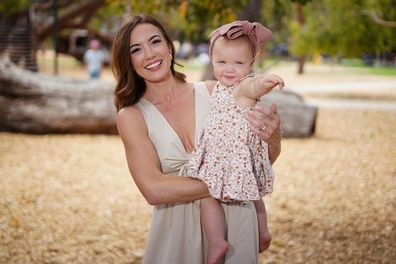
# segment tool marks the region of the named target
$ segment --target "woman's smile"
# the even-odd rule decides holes
[[[152,71],[156,71],[160,69],[162,64],[163,60],[158,60],[144,67],[147,70]]]

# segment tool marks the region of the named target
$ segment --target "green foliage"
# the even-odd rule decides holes
[[[311,1],[304,6],[305,25],[302,26],[295,23],[289,23],[289,29],[291,34],[290,43],[292,53],[296,55],[308,55],[316,53],[329,54],[327,55],[350,57],[359,57],[364,53],[377,53],[396,49],[396,29],[377,24],[370,17],[363,15],[362,11],[367,10],[375,12],[381,18],[393,21],[396,21],[396,13],[395,8],[391,8],[396,4],[394,0],[355,0],[351,1],[335,0]]]
[[[289,1],[299,3],[303,5],[304,5],[312,0],[291,0]]]
[[[300,56],[312,54],[314,53],[316,49],[315,40],[315,31],[307,25],[303,27],[300,26],[296,21],[292,21],[289,26],[289,29],[291,33],[290,42],[291,43],[290,48],[290,52],[296,56]]]
[[[0,2],[0,14],[6,16],[10,16],[18,12],[25,10],[29,7],[29,0],[3,0],[1,1]]]
[[[182,14],[186,22],[186,31],[187,35],[191,37],[195,40],[206,40],[208,36],[213,29],[218,27],[225,23],[227,23],[237,19],[237,15],[241,12],[242,8],[249,1],[240,1],[232,0],[228,1],[198,0],[192,0],[188,1],[181,1],[187,3],[184,14]]]
[[[387,51],[396,50],[396,29],[375,23],[371,17],[364,15],[362,11],[366,10],[373,12],[381,18],[388,21],[396,21],[396,0],[318,0],[314,1],[306,0],[262,0],[262,22],[274,32],[272,43],[288,43],[291,52],[296,56],[318,54],[325,54],[334,56],[359,57],[364,53],[377,53]],[[126,14],[147,13],[155,16],[165,25],[173,37],[181,40],[188,39],[194,42],[207,41],[208,34],[215,28],[225,23],[235,20],[249,1],[223,0],[156,0],[146,1],[108,0],[108,4],[97,15],[93,22],[96,27],[103,26],[104,22],[115,15],[122,16]],[[301,25],[296,22],[296,1],[302,5],[305,24]]]
[[[294,19],[293,15],[293,11],[291,7],[290,0],[275,0],[273,1],[264,1],[262,8],[262,21],[264,25],[268,27],[273,31],[273,35],[272,42],[275,43],[288,43],[289,39],[290,32],[288,26]]]
[[[212,29],[216,28],[221,25],[236,19],[238,14],[249,0],[223,0],[219,1],[207,0],[169,0],[165,1],[161,0],[144,1],[136,0],[132,1],[120,0],[109,0],[110,6],[122,6],[125,13],[126,6],[130,6],[131,14],[140,13],[144,13],[152,15],[156,17],[162,22],[170,28],[171,27],[179,32],[173,34],[178,34],[181,39],[188,39],[194,42],[206,41],[208,36]]]

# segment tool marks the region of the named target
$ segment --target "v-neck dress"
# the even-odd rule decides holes
[[[194,202],[171,204],[163,204],[154,206],[149,234],[143,260],[143,264],[205,264],[207,249],[207,241],[201,228],[200,211],[200,200]],[[258,228],[256,212],[252,201],[245,204],[230,204],[222,203],[226,218],[227,229],[226,238],[231,246],[226,255],[226,264],[253,264],[258,262]],[[157,108],[148,101],[142,98],[136,105],[142,113],[148,129],[149,136],[158,154],[163,172],[167,174],[186,176],[185,165],[189,158],[181,140],[165,118]],[[194,83],[195,95],[195,142],[198,142],[198,135],[210,110],[211,97],[204,82]]]

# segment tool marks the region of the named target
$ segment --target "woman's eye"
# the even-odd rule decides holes
[[[154,44],[157,44],[162,42],[162,40],[160,39],[155,39],[151,42]]]
[[[137,52],[141,50],[138,48],[137,49],[133,49],[129,52],[132,54],[136,53]]]

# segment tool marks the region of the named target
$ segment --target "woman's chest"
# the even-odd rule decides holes
[[[192,101],[187,101],[172,105],[172,107],[168,107],[164,106],[159,109],[164,117],[167,121],[170,126],[174,131],[180,139],[185,148],[187,152],[191,152],[194,147],[195,131],[195,103]]]

